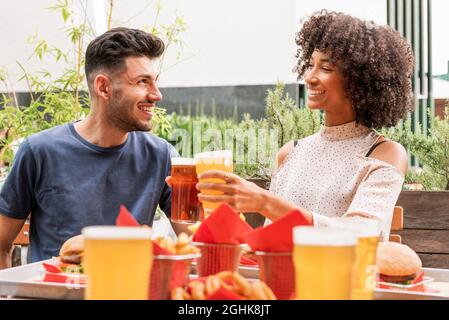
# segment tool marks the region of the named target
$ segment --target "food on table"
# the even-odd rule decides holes
[[[68,273],[84,273],[83,268],[84,244],[84,238],[82,235],[78,235],[68,239],[62,246],[60,250],[58,258],[59,262],[56,266],[63,272]]]
[[[418,255],[409,246],[393,242],[384,242],[379,244],[377,252],[377,265],[379,269],[380,277],[381,281],[405,285],[414,283],[417,277],[422,277],[422,263]]]
[[[173,254],[179,255],[194,254],[199,252],[199,249],[194,246],[190,244],[190,240],[189,236],[185,233],[180,233],[176,242],[170,237],[156,237],[153,241],[161,247]]]
[[[50,263],[45,262],[41,264],[45,270],[42,281],[47,282],[64,283],[71,286],[82,285],[86,284],[87,277],[84,273],[83,261],[84,253],[84,239],[82,235],[78,235],[67,240],[61,247],[58,257],[54,257]]]
[[[172,300],[204,300],[215,293],[221,288],[222,288],[242,299],[257,300],[277,300],[271,289],[262,281],[249,281],[237,272],[224,271],[213,275],[211,275],[202,280],[200,279],[191,281],[187,286],[187,288],[177,287],[172,290],[171,295]]]
[[[193,234],[197,231],[201,224],[201,221],[198,221],[194,224],[190,225],[187,227],[189,231]]]

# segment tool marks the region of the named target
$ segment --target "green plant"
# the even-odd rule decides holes
[[[267,91],[266,104],[266,112],[268,124],[270,127],[277,130],[279,134],[279,145],[282,146],[290,141],[300,139],[313,134],[320,129],[321,123],[319,112],[310,110],[309,108],[298,108],[295,102],[285,91],[285,85],[282,83],[278,83],[274,89]]]
[[[445,109],[445,116],[442,118],[434,116],[429,113],[429,117],[431,120],[431,125],[427,132],[423,132],[422,125],[418,125],[414,133],[411,129],[410,119],[393,128],[382,132],[391,139],[400,143],[410,151],[417,159],[421,168],[411,168],[406,177],[406,184],[411,184],[415,183],[420,184],[427,190],[449,190],[449,105]]]
[[[8,84],[8,76],[6,70],[0,70],[0,80],[7,94],[3,94],[0,100],[0,139],[0,167],[4,165],[8,166],[12,163],[13,150],[18,140],[34,133],[47,129],[51,127],[83,118],[89,111],[90,100],[88,96],[84,79],[84,53],[86,45],[94,35],[85,16],[81,23],[77,23],[73,9],[73,0],[58,0],[54,5],[48,8],[59,13],[66,27],[64,37],[70,42],[72,50],[65,51],[51,44],[35,35],[29,38],[29,42],[34,45],[34,52],[32,58],[37,59],[44,63],[46,58],[53,58],[63,71],[61,75],[55,75],[46,70],[41,70],[35,73],[29,73],[23,65],[18,62],[22,72],[21,80],[26,82],[30,95],[30,105],[23,106],[19,105],[12,89]],[[181,46],[180,34],[185,30],[185,23],[182,17],[177,16],[173,24],[161,25],[157,19],[162,8],[159,2],[156,9],[157,13],[151,31],[160,35],[168,47]],[[170,124],[166,118],[166,112],[164,108],[158,107],[155,111],[152,121],[153,128],[158,132],[167,135],[171,129]],[[113,12],[114,1],[110,0],[107,21],[110,29]],[[164,60],[163,56],[160,60],[161,69]]]
[[[172,131],[156,132],[162,137],[171,142],[182,156],[191,157],[194,153],[206,150],[227,148],[234,150],[234,157],[235,163],[234,172],[245,178],[260,178],[270,180],[276,155],[280,147],[289,141],[303,138],[318,131],[320,127],[320,118],[318,112],[297,108],[294,100],[285,93],[285,85],[278,83],[276,87],[267,91],[266,104],[267,118],[255,120],[248,114],[243,114],[243,120],[238,122],[236,117],[229,119],[219,119],[215,117],[180,115],[173,113],[167,116]]]

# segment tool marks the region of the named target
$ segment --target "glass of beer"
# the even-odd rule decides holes
[[[347,230],[324,227],[301,226],[293,228],[293,236],[294,244],[293,259],[295,270],[295,277],[296,299],[301,300],[349,300],[351,297],[351,293],[356,244],[357,240],[353,233]]]
[[[148,299],[149,283],[153,257],[152,253],[151,228],[144,227],[92,226],[83,228],[82,233],[85,238],[85,246],[84,265],[87,278],[87,285],[85,293],[85,298],[89,300],[143,300]]]
[[[211,170],[219,170],[231,173],[233,172],[233,167],[232,150],[220,150],[218,151],[212,151],[195,154],[194,156],[196,163],[196,171],[198,175],[204,172]],[[221,205],[221,203],[216,203],[203,201],[202,204],[204,212],[206,218],[210,213]],[[200,182],[225,183],[224,179],[201,179]],[[202,193],[208,195],[219,195],[224,193],[214,190],[203,190]]]
[[[381,225],[379,220],[368,219],[359,217],[347,217],[343,218],[331,218],[328,223],[330,227],[347,229],[352,231],[357,238],[356,256],[355,263],[355,269],[353,282],[352,295],[352,300],[370,300],[374,299],[374,290],[376,286],[377,269],[376,266],[376,256],[378,244],[380,239]]]
[[[201,220],[201,207],[198,198],[198,190],[195,188],[198,181],[196,172],[195,159],[191,158],[186,158],[176,157],[171,159],[172,196],[171,216],[171,220],[177,223],[190,224]]]

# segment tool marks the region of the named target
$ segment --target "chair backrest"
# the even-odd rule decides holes
[[[392,221],[391,226],[391,231],[398,231],[403,230],[403,208],[399,206],[395,206],[394,208]],[[401,243],[402,239],[400,235],[398,234],[392,233],[389,240],[390,242],[394,242]]]
[[[26,220],[23,226],[15,240],[14,240],[13,244],[16,245],[28,246],[29,244],[29,229],[30,225],[28,220]]]

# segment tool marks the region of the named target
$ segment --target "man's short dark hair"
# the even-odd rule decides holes
[[[147,57],[151,59],[160,57],[165,50],[165,46],[162,40],[158,37],[138,29],[133,29],[122,27],[114,28],[95,38],[88,46],[86,50],[85,61],[85,71],[88,84],[90,86],[97,71],[102,70],[112,72],[121,71],[124,67],[125,58],[132,56],[138,57],[143,56]]]

